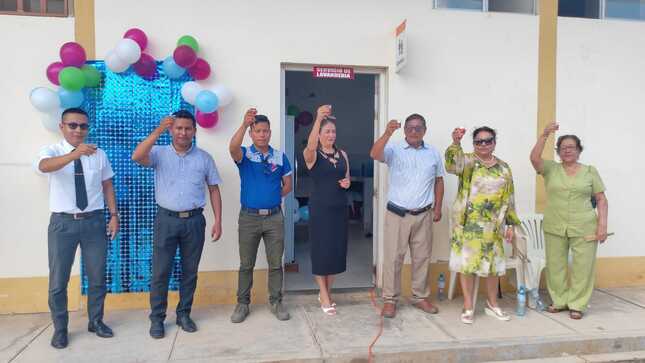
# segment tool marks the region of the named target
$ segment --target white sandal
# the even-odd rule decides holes
[[[331,307],[336,307],[337,305],[336,303],[332,301],[331,303]],[[319,295],[318,293],[318,302],[321,303],[320,293]]]
[[[329,316],[334,316],[338,313],[337,312],[334,306],[327,307],[323,307],[325,306],[321,305],[321,308],[324,313]]]
[[[487,299],[486,302],[485,313],[490,316],[497,318],[498,320],[505,321],[510,321],[511,319],[510,315],[505,312],[499,307],[492,307]]]
[[[462,311],[461,318],[462,323],[467,324],[473,324],[474,320],[474,310],[467,310],[465,309]]]

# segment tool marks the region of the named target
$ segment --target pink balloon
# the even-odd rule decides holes
[[[196,120],[199,125],[204,128],[212,128],[216,126],[219,120],[219,116],[217,111],[215,111],[211,113],[203,113],[198,110],[196,110]]]
[[[146,34],[140,29],[136,28],[132,28],[128,30],[127,30],[125,34],[124,33],[124,38],[132,39],[133,40],[138,44],[142,51],[147,47],[148,40]]]
[[[211,70],[210,66],[208,62],[201,58],[197,58],[197,59],[194,65],[188,69],[189,74],[196,80],[203,80],[209,77]]]
[[[303,126],[307,126],[313,122],[313,114],[307,111],[303,111],[298,114],[295,119],[296,124],[302,125]]]
[[[133,64],[133,68],[135,72],[139,75],[144,78],[150,78],[154,76],[156,72],[156,62],[154,58],[148,54],[142,53],[140,58],[137,62]]]
[[[176,64],[182,67],[187,69],[191,67],[195,64],[197,60],[197,56],[195,51],[189,46],[185,45],[181,45],[175,49],[173,54],[173,58]]]
[[[84,50],[82,46],[75,42],[68,42],[63,44],[60,50],[59,54],[61,59],[64,66],[72,66],[80,68],[85,64],[86,60],[86,55]]]
[[[56,85],[60,85],[58,78],[60,71],[65,67],[63,63],[61,62],[53,62],[47,67],[46,74],[49,81]]]

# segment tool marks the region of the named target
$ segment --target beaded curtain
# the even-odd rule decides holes
[[[90,120],[90,129],[87,142],[95,144],[106,152],[115,173],[113,180],[120,217],[120,229],[116,239],[108,241],[106,279],[107,291],[112,293],[149,291],[152,271],[153,225],[156,209],[154,194],[154,173],[152,169],[139,166],[131,160],[131,155],[138,143],[147,137],[153,129],[158,126],[162,118],[181,108],[194,112],[194,108],[182,99],[180,90],[183,83],[192,80],[187,74],[178,79],[172,80],[165,76],[161,68],[161,62],[157,62],[157,72],[153,78],[145,79],[138,75],[131,69],[118,74],[108,70],[103,61],[87,62],[93,66],[103,75],[99,87],[84,89],[85,100],[81,108],[88,112]],[[175,258],[169,288],[177,291],[181,270],[178,252]],[[82,262],[81,267],[83,295],[87,293],[88,281]],[[171,142],[170,134],[166,132],[157,141],[157,145],[165,145]]]

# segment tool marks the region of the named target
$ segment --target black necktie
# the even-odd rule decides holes
[[[81,210],[85,210],[88,205],[88,201],[84,176],[82,164],[80,158],[75,160],[74,161],[74,174],[75,186],[76,202],[76,206]]]

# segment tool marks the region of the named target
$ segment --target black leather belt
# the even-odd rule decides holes
[[[280,212],[282,207],[278,206],[277,207],[266,209],[257,209],[251,208],[241,207],[241,211],[245,212],[245,213],[264,216],[269,216]]]
[[[186,211],[176,212],[178,211],[172,211],[164,208],[160,206],[158,206],[158,211],[166,215],[178,218],[188,218],[192,217],[196,215],[202,214],[203,210],[203,208],[198,208]]]
[[[407,209],[399,206],[390,202],[388,202],[387,206],[387,210],[400,216],[403,217],[407,214],[414,215],[418,215],[423,213],[431,209],[432,208],[432,204],[426,206],[418,209]]]
[[[52,214],[68,219],[79,220],[86,219],[103,213],[103,209],[98,209],[100,210],[89,211],[91,212],[75,213],[53,212]]]

